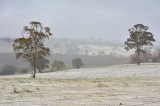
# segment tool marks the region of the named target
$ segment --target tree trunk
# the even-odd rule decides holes
[[[140,53],[141,52],[137,51],[137,59],[138,57],[137,61],[137,65],[140,65]]]
[[[34,68],[32,76],[32,78],[35,78],[36,74],[36,72],[37,60],[36,61],[37,57],[36,59],[37,51],[37,40],[35,35],[34,38],[34,42],[35,40],[34,44],[34,48],[33,46],[34,50],[34,56],[33,54],[34,58],[33,56],[34,60],[34,63],[33,68]]]
[[[34,67],[33,74],[32,72],[31,78],[35,78],[36,74],[36,67]]]

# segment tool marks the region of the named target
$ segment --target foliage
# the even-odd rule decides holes
[[[83,63],[81,59],[80,58],[76,58],[72,60],[72,65],[73,67],[79,69],[82,65],[83,67]]]
[[[20,74],[21,73],[23,74],[28,73],[28,68],[23,68],[20,70]]]
[[[153,34],[150,32],[148,32],[149,27],[147,26],[142,25],[144,24],[136,24],[138,25],[134,25],[134,27],[128,30],[129,32],[129,36],[131,37],[126,40],[128,41],[125,41],[125,45],[126,45],[125,49],[127,50],[131,49],[135,49],[135,53],[137,56],[137,64],[140,65],[140,53],[145,53],[145,51],[143,49],[144,46],[150,46],[154,45],[151,43],[155,41],[154,37],[153,39]]]
[[[52,64],[52,68],[57,68],[55,69],[59,70],[65,67],[65,65],[63,61],[59,60],[55,60]]]
[[[50,63],[48,59],[42,58],[42,60],[40,60],[37,62],[37,66],[36,67],[40,73],[41,73],[43,69],[48,68],[49,68],[49,65],[48,64]]]
[[[33,68],[33,72],[32,77],[35,78],[36,70],[38,62],[39,61],[43,60],[48,54],[49,56],[50,49],[46,47],[45,47],[43,43],[45,39],[50,37],[52,34],[49,27],[43,27],[41,23],[39,22],[32,21],[31,23],[30,21],[30,26],[25,26],[23,30],[24,30],[24,35],[20,38],[15,39],[13,45],[14,50],[16,54],[17,59],[21,57],[25,59],[26,61],[30,63],[30,64]]]

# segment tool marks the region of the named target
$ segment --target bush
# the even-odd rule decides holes
[[[3,66],[1,72],[0,70],[0,75],[12,75],[16,73],[17,69],[17,67],[10,65],[7,64]]]
[[[19,72],[22,74],[28,73],[28,68],[22,68]]]
[[[73,68],[77,68],[78,70],[82,65],[83,67],[83,63],[81,59],[80,58],[76,58],[72,60],[72,64]]]
[[[63,61],[59,60],[55,60],[52,64],[52,69],[55,68],[58,70],[59,70],[65,67],[65,65]]]

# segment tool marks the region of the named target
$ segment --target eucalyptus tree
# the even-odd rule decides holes
[[[151,32],[147,31],[149,30],[149,27],[147,26],[142,25],[144,24],[136,24],[138,25],[134,25],[134,27],[128,30],[129,32],[129,37],[125,43],[126,47],[124,48],[127,50],[131,49],[135,49],[135,53],[137,57],[137,64],[140,65],[140,54],[145,52],[143,49],[144,46],[152,46],[153,44],[154,43],[151,43],[155,41],[154,36]]]
[[[41,23],[39,22],[31,21],[29,26],[24,26],[23,33],[22,37],[18,38],[14,40],[13,47],[14,51],[16,54],[17,59],[21,57],[25,59],[26,61],[30,63],[30,64],[33,68],[33,71],[31,77],[34,78],[35,78],[36,75],[36,71],[39,61],[46,60],[46,55],[47,57],[50,53],[50,49],[46,47],[45,48],[44,41],[47,37],[49,39],[50,36],[52,36],[52,34],[49,27],[43,27]]]

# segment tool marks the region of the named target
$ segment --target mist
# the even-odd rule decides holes
[[[0,0],[0,106],[143,106],[160,106],[160,20],[160,0]]]
[[[159,23],[160,25],[159,17],[160,19],[160,14],[158,14],[160,10],[160,4],[159,0],[140,0],[142,1],[136,0],[133,1],[123,0],[118,1],[114,0],[57,0],[47,0],[43,1],[35,0],[13,0],[15,1],[9,0],[0,0],[0,36],[3,37],[5,36],[10,37],[20,37],[23,30],[23,26],[27,25],[31,21],[38,21],[45,25],[46,25],[52,29],[55,38],[68,38],[75,39],[79,38],[90,39],[90,38],[103,39],[110,42],[117,42],[122,44],[128,35],[128,29],[132,27],[133,25],[141,23],[150,27],[150,31],[154,33],[155,37],[159,42],[159,35],[158,31],[160,28]]]

